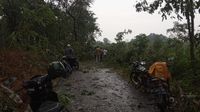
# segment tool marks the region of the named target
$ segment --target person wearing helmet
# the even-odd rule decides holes
[[[67,58],[72,58],[74,55],[74,51],[69,43],[68,45],[67,43],[67,47],[65,49],[64,53]]]
[[[67,47],[65,49],[64,55],[65,54],[64,60],[70,65],[73,70],[78,70],[79,68],[79,63],[76,56],[75,57],[74,51],[70,44],[67,44]]]

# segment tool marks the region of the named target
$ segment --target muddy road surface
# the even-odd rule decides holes
[[[156,112],[156,109],[151,100],[152,100],[148,95],[138,91],[126,80],[123,79],[120,75],[110,68],[108,68],[98,67],[94,64],[82,67],[79,71],[75,71],[71,76],[62,83],[62,85],[59,90],[66,93],[72,97],[70,97],[71,101],[68,107],[68,108],[70,112]]]

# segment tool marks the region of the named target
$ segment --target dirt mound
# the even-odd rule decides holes
[[[22,88],[22,81],[25,80],[26,80],[35,75],[39,75],[46,74],[46,68],[48,64],[48,62],[40,56],[38,54],[31,52],[27,52],[19,50],[0,50],[0,84],[2,83],[9,78],[13,78],[13,76],[15,80],[13,83],[8,86],[10,90],[16,91]],[[27,96],[25,95],[25,91],[21,91],[19,94],[23,101],[24,101],[25,105],[27,104]],[[19,107],[22,108],[24,107]]]
[[[43,59],[38,55],[33,53],[27,52],[16,50],[11,50],[7,51],[0,51],[0,76],[16,76],[18,78],[22,79],[27,78],[33,75],[39,74],[45,72],[44,70],[46,69],[40,65],[46,65],[46,61]]]

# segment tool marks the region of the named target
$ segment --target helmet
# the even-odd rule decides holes
[[[71,45],[69,44],[66,45],[69,47],[71,47]]]
[[[66,77],[67,72],[64,66],[61,62],[57,61],[53,61],[55,62],[50,63],[48,69],[48,76],[52,79],[54,79],[58,77]]]

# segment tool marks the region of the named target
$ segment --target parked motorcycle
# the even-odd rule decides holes
[[[136,61],[132,63],[131,64],[131,68],[130,81],[138,88],[142,86],[142,85],[145,86],[146,84],[146,82],[148,75],[147,76],[148,73],[145,67],[144,68],[145,62],[142,62]]]
[[[30,105],[33,112],[67,112],[67,110],[59,103],[58,98],[56,92],[53,91],[52,82],[52,80],[57,78],[60,77],[66,77],[68,71],[63,64],[59,61],[55,61],[55,62],[50,63],[48,69],[48,74],[43,76],[39,75],[32,77],[30,80],[26,81],[23,82],[23,86],[27,91],[27,93],[30,97]]]
[[[172,109],[172,105],[174,102],[174,96],[173,98],[169,89],[169,83],[168,85],[167,81],[157,78],[153,77],[151,82],[152,84],[152,89],[151,93],[153,94],[155,101],[156,104],[160,111],[161,112],[172,112],[173,108]]]
[[[67,112],[67,111],[64,107],[64,106],[59,103],[57,95],[54,91],[53,92],[51,79],[48,75],[40,76],[42,75],[38,75],[31,78],[30,80],[26,81],[23,82],[23,87],[26,89],[27,93],[30,97],[30,105],[33,112]]]
[[[30,105],[31,109],[28,108],[29,106],[27,108],[28,110],[25,111],[42,112],[70,112],[62,105],[61,104],[58,99],[57,93],[53,91],[52,82],[52,80],[58,78],[58,77],[62,77],[65,78],[68,73],[68,71],[60,61],[56,61],[51,63],[50,63],[47,72],[48,70],[48,74],[46,75],[38,75],[33,77],[29,80],[25,81],[23,81],[22,86],[19,90],[15,91],[13,91],[10,89],[9,89],[12,84],[14,83],[17,78],[15,77],[11,77],[4,81],[0,85],[0,90],[3,90],[3,94],[8,95],[9,99],[12,99],[13,104],[15,104],[20,105],[24,103],[18,94],[18,92],[19,92],[25,89],[27,94],[30,98],[30,102],[29,105]],[[4,107],[0,109],[2,109],[7,111],[9,108],[11,112],[16,110],[16,108],[12,107],[10,108]],[[10,105],[8,106],[12,106],[14,105]]]
[[[144,87],[143,89],[147,92],[153,95],[154,97],[155,102],[160,111],[161,112],[172,112],[173,108],[172,107],[173,102],[174,104],[174,99],[171,94],[169,88],[169,83],[168,85],[167,81],[154,77],[151,77],[148,73],[147,69],[145,67],[145,62],[142,62],[136,61],[130,64],[132,65],[131,70],[130,79],[133,84],[138,88],[142,86]]]
[[[66,68],[67,72],[67,73],[71,74],[73,70],[71,66],[67,60],[65,56],[64,55],[60,61],[64,66]]]
[[[76,57],[69,57],[63,56],[62,59],[63,60],[69,64],[71,66],[72,70],[78,70],[79,68],[79,63]]]

